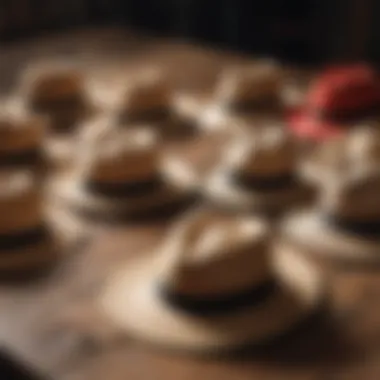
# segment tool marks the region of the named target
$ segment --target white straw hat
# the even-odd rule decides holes
[[[309,186],[299,179],[297,170],[298,156],[297,146],[289,134],[278,125],[257,130],[253,133],[243,133],[236,138],[227,149],[221,162],[209,176],[204,189],[206,197],[212,202],[221,206],[235,209],[254,210],[266,212],[278,212],[306,201],[311,197],[312,192]]]
[[[308,252],[338,259],[342,261],[369,262],[380,262],[380,172],[378,168],[371,166],[365,167],[363,163],[361,167],[347,169],[347,171],[338,173],[335,178],[331,178],[322,184],[320,199],[315,208],[290,215],[284,220],[283,229],[284,238],[307,249]]]
[[[72,250],[85,236],[80,229],[76,228],[69,219],[63,219],[61,215],[57,214],[53,207],[48,205],[43,193],[43,189],[37,184],[37,180],[31,171],[12,171],[10,172],[2,172],[0,176],[0,278],[11,278],[21,273],[25,274],[43,271],[50,268],[58,259],[65,249]]]
[[[197,131],[193,123],[188,123],[178,115],[174,106],[175,100],[175,92],[170,83],[160,70],[145,70],[134,78],[129,80],[124,94],[120,99],[118,108],[119,120],[120,125],[125,128],[139,124],[148,125],[163,137],[167,138],[188,137],[195,135]]]
[[[259,116],[272,115],[275,113],[282,114],[284,103],[283,97],[284,77],[284,73],[282,67],[273,61],[263,59],[249,64],[237,65],[229,67],[222,71],[218,80],[214,91],[211,96],[199,95],[182,95],[177,100],[176,105],[180,113],[184,114],[188,118],[196,121],[203,130],[210,131],[224,129],[228,128],[230,117],[239,115],[252,116]]]
[[[176,209],[190,201],[191,194],[167,180],[160,170],[160,146],[155,134],[150,130],[138,129],[112,133],[108,135],[98,143],[96,137],[93,142],[83,148],[84,155],[79,161],[75,170],[57,179],[53,186],[58,199],[72,206],[86,215],[102,219],[119,220],[125,219],[164,215],[172,209]]]
[[[315,312],[324,296],[321,272],[304,258],[290,253],[272,256],[268,243],[268,227],[263,221],[255,218],[242,218],[197,211],[178,222],[169,233],[160,247],[146,256],[140,255],[130,262],[110,279],[105,291],[100,300],[100,304],[106,314],[123,329],[134,337],[158,346],[198,353],[205,353],[232,350],[248,345],[266,342],[284,333]]]
[[[361,169],[357,166],[375,165],[380,162],[380,135],[378,125],[372,121],[352,128],[349,132],[342,137],[327,141],[319,146],[306,158],[302,168],[303,175],[308,179],[318,184],[334,177],[345,170],[351,170],[354,168]]]
[[[75,127],[77,123],[93,113],[94,109],[93,105],[90,100],[87,93],[85,76],[80,68],[68,62],[49,62],[43,64],[39,63],[25,69],[20,84],[20,92],[25,98],[27,105],[35,111],[49,116],[51,128],[55,131],[64,132],[70,131]]]
[[[0,167],[3,169],[16,168],[36,170],[43,170],[44,160],[43,147],[46,135],[48,123],[47,119],[34,113],[27,109],[22,99],[18,97],[11,97],[13,98],[1,99],[2,103],[0,107]]]

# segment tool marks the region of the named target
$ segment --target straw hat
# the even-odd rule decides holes
[[[336,172],[335,177],[331,177],[322,183],[320,199],[316,207],[312,209],[293,214],[286,218],[284,224],[284,237],[291,242],[305,247],[313,253],[343,260],[362,261],[380,261],[380,203],[379,199],[380,185],[380,172],[377,165],[371,165],[368,161],[366,164],[360,163],[354,166],[348,166]]]
[[[165,137],[188,136],[194,134],[195,130],[192,125],[181,120],[173,107],[174,90],[165,76],[158,70],[146,70],[139,74],[134,80],[130,80],[126,88],[124,95],[121,99],[119,107],[120,123],[123,127],[138,124],[147,124],[156,130]]]
[[[243,133],[228,146],[221,164],[209,175],[209,179],[205,185],[205,194],[210,201],[226,207],[249,210],[253,209],[265,212],[277,212],[286,208],[304,201],[311,195],[310,188],[299,180],[297,170],[297,148],[292,138],[280,126],[272,126],[249,134]]]
[[[75,164],[79,156],[83,153],[83,149],[94,144],[102,144],[105,140],[110,138],[115,135],[117,127],[116,119],[114,115],[105,112],[101,114],[96,114],[84,121],[79,125],[75,133],[68,135],[63,135],[49,134],[45,146],[45,153],[52,167],[59,170],[64,170],[72,168]]]
[[[122,105],[123,109],[121,110],[124,114],[123,115],[127,120],[132,121],[136,120],[141,121],[159,120],[163,118],[166,119],[170,111],[170,105],[172,90],[167,80],[160,72],[155,70],[144,72],[127,86]]]
[[[326,141],[314,149],[308,157],[306,157],[302,165],[302,174],[310,180],[318,184],[336,176],[343,170],[357,167],[361,165],[375,165],[380,162],[380,137],[378,121],[372,120],[365,123],[357,125],[349,132],[345,135],[339,138]]]
[[[289,115],[289,125],[294,134],[300,138],[307,140],[322,141],[337,137],[346,133],[349,128],[354,125],[360,120],[372,117],[378,113],[378,109],[380,105],[380,84],[378,73],[370,66],[363,64],[353,64],[355,65],[340,66],[328,68],[317,77],[312,85],[306,98],[306,102],[300,107]]]
[[[244,67],[236,67],[226,70],[223,74],[220,83],[217,88],[217,98],[222,105],[236,112],[243,112],[253,110],[277,110],[281,102],[281,91],[283,83],[283,74],[280,67],[274,62],[269,61],[267,62],[262,62]]]
[[[254,63],[229,67],[222,71],[218,80],[212,96],[181,96],[177,101],[177,107],[181,113],[191,119],[195,120],[204,130],[209,131],[218,130],[228,128],[229,121],[231,116],[257,117],[261,116],[277,114],[282,114],[284,103],[283,95],[284,79],[284,73],[281,67],[271,60],[259,60]]]
[[[17,167],[21,167],[33,169],[40,169],[43,162],[43,145],[46,134],[47,120],[28,111],[25,107],[21,99],[17,98],[4,99],[0,109],[0,167],[4,168]]]
[[[47,226],[41,190],[38,186],[31,172],[19,171],[1,172],[0,178],[0,277],[7,274],[14,274],[15,272],[29,270],[34,271],[51,265],[57,258],[60,241],[59,236]]]
[[[115,219],[134,217],[147,216],[164,213],[170,209],[186,203],[189,199],[189,193],[168,182],[160,170],[160,147],[156,135],[150,130],[138,129],[121,132],[116,130],[111,134],[106,133],[100,144],[96,138],[90,145],[82,147],[83,155],[78,160],[76,169],[58,179],[54,184],[54,191],[59,199],[92,216]]]
[[[197,353],[204,353],[233,350],[245,345],[257,344],[273,339],[293,327],[316,309],[322,299],[323,291],[321,273],[303,257],[290,254],[272,257],[269,251],[268,226],[261,220],[250,217],[244,218],[197,211],[177,222],[153,255],[137,256],[135,260],[126,264],[120,272],[112,276],[100,302],[103,309],[117,324],[133,336],[154,345]]]
[[[86,91],[85,81],[83,75],[79,69],[72,65],[64,63],[52,64],[36,65],[27,69],[21,81],[21,90],[26,97],[27,102],[31,109],[49,116],[51,120],[51,125],[54,131],[67,131],[72,129],[76,124],[92,112],[92,107],[89,103]]]

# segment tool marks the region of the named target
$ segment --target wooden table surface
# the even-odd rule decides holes
[[[268,380],[332,380],[349,379],[380,380],[380,277],[375,270],[335,270],[332,277],[330,313],[314,321],[294,335],[272,347],[231,359],[196,359],[156,351],[128,339],[102,317],[93,302],[108,274],[132,255],[139,255],[162,237],[167,225],[152,224],[142,227],[124,227],[100,230],[83,252],[69,259],[51,276],[38,282],[25,285],[0,287],[0,343],[21,358],[56,379],[83,380],[141,380],[145,379],[170,380],[178,379],[237,380],[253,379]],[[177,43],[158,42],[143,38],[137,38],[118,30],[79,32],[0,48],[0,81],[3,94],[7,94],[13,87],[19,70],[28,62],[60,56],[79,61],[85,65],[89,73],[94,73],[102,80],[126,75],[143,63],[158,63],[168,70],[177,87],[203,91],[212,84],[220,68],[228,62],[241,59],[228,54]]]

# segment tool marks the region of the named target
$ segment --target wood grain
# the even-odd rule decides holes
[[[374,380],[380,378],[380,277],[376,271],[352,270],[337,270],[333,272],[331,292],[330,313],[318,318],[290,337],[260,351],[250,351],[231,359],[212,358],[201,360],[156,351],[132,341],[122,334],[104,318],[93,303],[108,275],[133,255],[139,255],[152,248],[163,235],[168,225],[152,225],[136,227],[103,228],[82,252],[65,263],[47,278],[38,282],[12,287],[4,285],[0,286],[0,342],[21,358],[55,379],[82,380],[204,379],[233,380],[257,379],[264,380],[338,380],[363,379]],[[123,31],[107,30],[103,31],[86,31],[0,48],[0,81],[3,94],[8,93],[16,83],[19,71],[25,64],[38,60],[64,56],[78,61],[103,80],[129,74],[143,63],[157,62],[169,71],[178,88],[196,90],[207,88],[214,82],[216,73],[227,63],[239,59],[229,54],[181,44],[137,38]],[[191,156],[198,152],[200,163],[210,158],[201,145],[191,149]]]

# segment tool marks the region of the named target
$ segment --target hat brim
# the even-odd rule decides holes
[[[253,210],[265,212],[280,212],[285,209],[293,206],[303,204],[311,199],[313,195],[311,187],[301,181],[295,183],[286,188],[268,191],[263,191],[247,190],[235,184],[224,170],[216,170],[210,177],[204,186],[203,191],[204,195],[211,203],[231,209],[242,210]]]
[[[41,274],[52,268],[67,254],[71,254],[77,251],[86,240],[86,234],[75,224],[71,218],[55,209],[48,211],[48,227],[46,227],[46,235],[40,241],[27,245],[15,248],[8,252],[4,251],[0,254],[0,279],[9,279],[24,278],[20,274],[36,273]]]
[[[198,191],[200,187],[202,180],[202,175],[192,163],[181,157],[169,156],[164,159],[162,167],[164,175],[169,181],[173,183],[178,187],[183,189],[186,191]]]
[[[205,354],[236,350],[242,347],[265,343],[285,333],[314,313],[322,303],[325,293],[321,271],[302,256],[283,252],[274,256],[274,269],[280,285],[278,291],[262,304],[245,308],[241,311],[221,316],[207,317],[192,316],[170,305],[161,298],[156,288],[157,282],[156,264],[157,257],[141,258],[137,259],[112,278],[99,302],[102,309],[118,326],[134,337],[152,345],[197,354]]]
[[[177,146],[167,151],[163,158],[162,165],[163,172],[170,182],[181,188],[189,190],[195,190],[199,191],[203,182],[210,172],[216,165],[223,151],[223,148],[229,140],[229,134],[225,133],[219,133],[211,136],[207,135],[202,137],[195,142],[191,142],[185,145]]]
[[[202,94],[198,96],[194,95],[182,94],[177,97],[175,104],[176,112],[184,119],[196,124],[201,131],[208,133],[222,131],[228,128],[226,121],[229,115],[226,109],[219,104],[215,102],[211,95],[206,95]]]
[[[69,168],[72,163],[76,153],[76,144],[75,139],[73,135],[68,135],[64,136],[60,135],[56,135],[47,139],[44,149],[44,153],[48,166],[50,170],[60,170]]]
[[[316,160],[310,159],[300,165],[300,175],[307,181],[314,184],[319,185],[326,181],[330,180],[332,178],[337,174],[333,167],[327,165],[323,165]]]
[[[284,221],[283,228],[283,235],[289,242],[294,243],[306,249],[309,253],[327,258],[356,263],[380,263],[380,237],[374,240],[358,236],[332,226],[325,222],[315,210],[298,212],[288,216]]]
[[[47,200],[51,203],[49,212],[47,214],[47,219],[51,228],[54,238],[57,242],[60,250],[64,251],[68,249],[71,251],[75,251],[77,247],[79,247],[85,242],[87,242],[91,232],[65,205],[58,202],[53,194],[47,194]]]
[[[52,191],[54,192],[56,201],[60,204],[65,204],[82,215],[87,216],[95,220],[116,221],[139,219],[146,219],[158,217],[165,214],[170,210],[175,211],[187,206],[193,202],[194,198],[194,194],[182,188],[166,183],[154,192],[147,194],[136,196],[130,201],[122,198],[116,198],[112,199],[92,194],[86,191],[83,185],[83,181],[70,175],[56,179],[52,185]]]
[[[169,118],[165,120],[152,121],[146,122],[142,121],[141,123],[147,125],[147,127],[155,132],[160,136],[162,140],[167,141],[181,141],[190,139],[194,138],[198,136],[200,131],[197,124],[189,119],[184,119],[179,116],[181,115],[174,114]],[[130,122],[122,122],[123,127],[127,128],[130,127],[135,128],[138,123],[136,122]]]
[[[301,139],[319,142],[325,141],[329,139],[337,138],[343,135],[345,131],[345,128],[343,124],[336,123],[324,120],[317,119],[304,109],[300,108],[288,112],[287,117],[287,123],[290,130],[294,135]]]
[[[234,124],[233,121],[235,116],[243,116],[247,121],[251,121],[254,126],[255,122],[261,122],[273,119],[275,110],[254,110],[241,114],[232,112],[218,102],[210,95],[207,96],[183,95],[177,99],[176,106],[178,111],[177,112],[185,118],[194,122],[199,126],[199,129],[206,133],[211,133],[229,131]],[[282,115],[285,108],[285,104],[282,104],[283,108],[279,108],[277,111]]]

